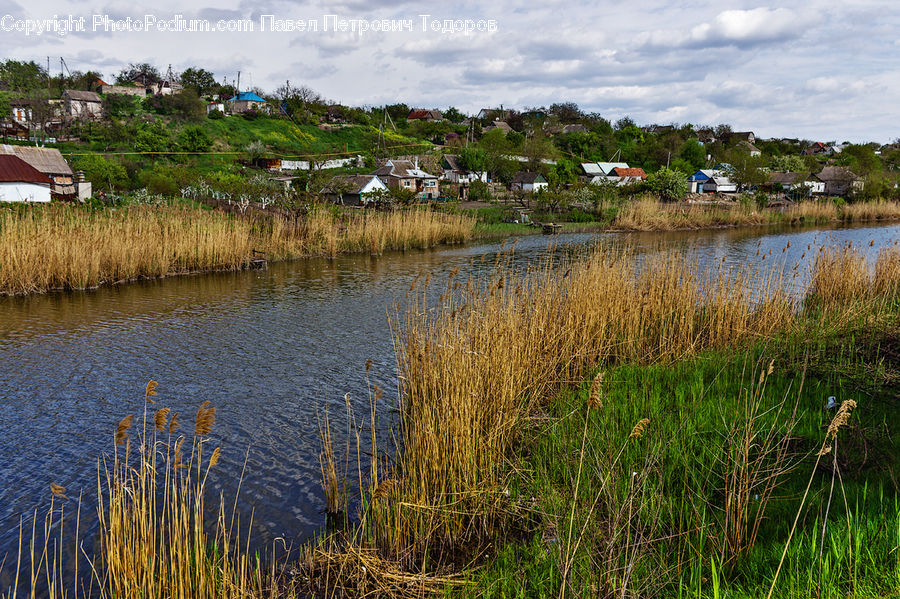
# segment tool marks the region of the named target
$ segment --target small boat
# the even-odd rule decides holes
[[[556,224],[551,222],[549,223],[544,223],[541,225],[543,234],[555,234],[559,233],[562,228],[562,224]]]

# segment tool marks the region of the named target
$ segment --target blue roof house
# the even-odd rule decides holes
[[[226,102],[232,113],[240,113],[247,112],[251,110],[255,110],[261,112],[268,112],[268,106],[266,100],[253,92],[241,92]]]

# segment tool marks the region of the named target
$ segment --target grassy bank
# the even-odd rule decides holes
[[[567,222],[565,214],[536,214],[534,220],[563,223],[563,231],[580,232],[607,231],[668,231],[768,225],[810,225],[900,221],[900,202],[888,201],[864,202],[840,205],[830,201],[796,203],[782,210],[774,208],[759,208],[749,203],[729,205],[714,204],[708,205],[661,202],[650,196],[600,209],[595,213],[577,212],[578,222]],[[489,238],[540,233],[541,229],[522,224],[503,222],[505,209],[494,207],[475,210],[475,216],[480,220],[477,229],[479,237]]]
[[[400,451],[387,470],[369,472],[359,526],[312,551],[306,569],[321,584],[364,591],[384,587],[404,595],[401,573],[425,588],[481,595],[505,588],[521,596],[566,595],[635,596],[665,587],[667,593],[713,588],[712,580],[746,582],[752,594],[771,581],[786,539],[783,513],[802,512],[805,533],[811,531],[808,508],[786,482],[802,487],[823,461],[813,455],[823,446],[825,413],[805,414],[823,389],[802,396],[798,362],[782,363],[780,376],[772,359],[793,353],[733,355],[733,351],[766,343],[784,347],[794,339],[838,339],[836,350],[851,351],[839,336],[896,323],[900,261],[897,250],[884,251],[873,268],[850,249],[821,253],[815,263],[812,289],[801,303],[782,294],[780,272],[724,271],[709,276],[678,256],[657,256],[637,269],[628,254],[597,252],[585,259],[558,258],[529,273],[502,271],[485,286],[451,281],[439,304],[426,308],[424,291],[411,290],[411,306],[398,317],[396,342],[401,372]],[[688,381],[680,388],[660,372],[655,378],[627,370],[680,363],[714,350],[732,360],[687,363]],[[866,520],[881,547],[897,542],[896,534]],[[568,390],[587,378],[593,381],[588,397],[566,400]],[[873,498],[891,505],[893,489],[872,481]],[[462,581],[447,575],[483,567],[484,576]],[[897,571],[881,564],[878,575],[896,582]],[[760,553],[767,569],[755,568],[745,555]],[[832,558],[832,576],[845,577],[844,563]],[[634,440],[647,437],[655,444],[648,452]],[[369,560],[365,576],[358,573],[362,556]],[[805,569],[781,580],[803,580]],[[719,388],[707,376],[722,371]],[[802,535],[795,547],[811,547]],[[840,535],[839,524],[826,531]]]
[[[380,253],[387,250],[431,247],[439,244],[464,242],[473,236],[474,222],[465,217],[417,210],[347,215],[323,208],[292,220],[274,217],[236,217],[184,202],[158,206],[133,206],[99,209],[61,204],[21,206],[0,209],[0,294],[21,294],[60,289],[82,289],[141,278],[153,278],[189,272],[240,269],[247,265],[255,250],[275,259],[357,252]]]

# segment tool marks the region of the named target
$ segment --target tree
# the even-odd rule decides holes
[[[75,164],[77,170],[83,171],[87,180],[91,182],[94,189],[107,189],[112,192],[115,189],[123,189],[127,187],[128,183],[128,177],[125,168],[120,164],[107,159],[100,155],[92,154],[86,156],[80,157]]]
[[[126,67],[122,69],[116,77],[116,84],[125,84],[130,83],[136,80],[141,82],[142,86],[157,83],[161,79],[160,74],[157,68],[150,64],[146,63],[131,63]]]
[[[466,170],[476,172],[483,172],[488,170],[488,158],[485,151],[476,147],[464,148],[460,151],[459,160],[460,166]]]
[[[251,164],[254,163],[266,153],[267,149],[265,145],[259,140],[254,140],[245,147],[244,151],[247,157],[247,159]]]
[[[684,198],[688,191],[687,175],[679,170],[674,170],[664,167],[655,172],[647,176],[647,185],[650,190],[655,193],[664,201],[678,201]]]
[[[776,156],[772,158],[770,166],[773,171],[782,172],[801,172],[806,170],[806,164],[801,156],[795,155],[784,155],[782,156]]]
[[[735,148],[728,153],[728,162],[731,166],[728,173],[729,177],[737,186],[739,191],[740,190],[765,184],[767,180],[767,174],[764,168],[764,159],[760,156],[752,156],[745,151],[739,148]]]
[[[157,120],[152,123],[145,123],[139,126],[134,141],[134,147],[136,151],[143,152],[164,152],[169,150],[171,141],[169,133],[163,124]]]
[[[679,153],[680,158],[690,165],[693,172],[700,169],[706,164],[706,149],[697,140],[691,139],[683,144]]]
[[[32,92],[38,89],[47,90],[48,76],[46,69],[34,61],[19,61],[8,59],[0,63],[0,85],[4,89],[24,93]]]
[[[459,123],[466,118],[457,108],[452,106],[443,111],[443,118],[452,123]]]
[[[202,127],[194,125],[185,127],[179,135],[179,144],[183,150],[191,152],[206,152],[212,145],[212,141],[205,132]]]
[[[563,103],[557,103],[551,104],[548,111],[550,115],[556,117],[561,123],[568,124],[574,123],[581,119],[583,115],[582,111],[576,103],[572,102],[567,102]]]
[[[574,183],[577,179],[577,172],[575,163],[573,161],[566,159],[560,159],[553,168],[557,184],[561,184]]]
[[[191,88],[196,92],[199,97],[212,92],[217,86],[216,82],[212,73],[204,69],[195,67],[190,67],[181,74],[180,81],[185,88]]]

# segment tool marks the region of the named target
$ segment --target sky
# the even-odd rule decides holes
[[[71,70],[97,70],[110,80],[129,62],[152,62],[164,72],[170,63],[176,73],[190,66],[203,67],[231,83],[241,71],[241,88],[254,86],[271,91],[286,82],[310,87],[329,99],[349,105],[368,106],[399,102],[421,108],[455,107],[469,113],[499,105],[518,109],[569,101],[614,121],[627,115],[640,124],[730,124],[736,130],[753,130],[758,137],[798,137],[818,141],[890,142],[900,137],[895,108],[900,95],[900,13],[892,0],[801,0],[790,5],[734,0],[640,0],[627,3],[546,0],[537,4],[507,0],[459,3],[394,0],[318,2],[314,0],[202,0],[190,3],[167,0],[0,0],[0,57],[37,61],[58,71],[61,56]],[[248,19],[254,31],[158,31],[160,22],[167,26],[178,14],[184,19],[205,19],[215,28],[221,20]],[[84,18],[84,31],[25,33],[26,22],[69,17]],[[272,31],[268,14],[283,22],[316,22],[316,31]],[[151,19],[151,30],[106,31],[105,18],[143,24]],[[365,22],[369,31],[335,31],[335,19]],[[409,23],[401,31],[374,31],[384,19]],[[475,24],[474,31],[443,30],[444,21]]]

